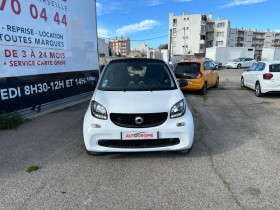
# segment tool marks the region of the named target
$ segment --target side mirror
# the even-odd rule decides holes
[[[177,82],[179,82],[179,87],[184,87],[188,86],[189,82],[188,81],[184,79],[181,79]]]

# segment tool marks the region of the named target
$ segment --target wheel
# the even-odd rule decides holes
[[[261,97],[263,95],[261,91],[261,87],[259,82],[257,82],[255,88],[255,93],[257,97]]]
[[[176,151],[177,154],[187,154],[191,152],[192,148],[192,147],[188,149],[180,150]]]
[[[241,87],[244,87],[244,79],[245,78],[241,77]]]
[[[216,85],[215,83],[214,88],[218,88],[219,86],[219,76],[216,81]]]
[[[106,155],[106,153],[98,152],[89,151],[85,148],[86,151],[88,155],[93,156],[102,156]]]
[[[237,67],[239,69],[241,69],[241,64],[238,64]]]
[[[203,87],[200,91],[201,96],[202,95],[206,95],[207,91],[207,83],[204,83]]]

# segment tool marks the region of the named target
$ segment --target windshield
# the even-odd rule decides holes
[[[177,89],[176,84],[169,69],[165,63],[157,61],[145,60],[124,60],[114,61],[107,66],[103,75],[100,82],[98,89],[106,91],[145,91],[166,90],[170,90]]]
[[[236,58],[238,59],[234,59],[233,62],[240,62],[244,59],[242,58]]]

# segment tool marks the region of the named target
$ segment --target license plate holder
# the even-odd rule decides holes
[[[154,131],[155,132],[121,132],[121,139],[124,140],[151,140],[158,139],[158,132]]]

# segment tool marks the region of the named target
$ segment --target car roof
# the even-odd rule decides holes
[[[140,61],[156,63],[161,63],[165,64],[166,63],[162,60],[158,59],[142,58],[124,58],[122,59],[116,59],[109,62],[109,63],[113,63],[128,62],[138,62]]]
[[[178,62],[178,64],[181,63],[200,63],[209,62],[206,60],[186,60]]]

